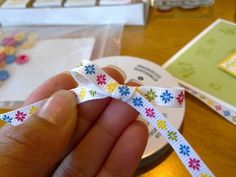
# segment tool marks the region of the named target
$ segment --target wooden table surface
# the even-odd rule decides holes
[[[147,26],[143,27],[125,27],[122,42],[121,54],[126,55],[140,57],[154,62],[161,65],[198,34],[205,28],[218,18],[222,18],[228,20],[236,22],[236,0],[216,0],[215,4],[209,8],[201,8],[193,10],[180,10],[178,9],[162,13],[154,9],[151,9]],[[186,98],[186,113],[182,132],[184,136],[199,154],[201,157],[216,176],[229,177],[236,177],[236,127],[217,114],[197,99],[187,93]],[[183,177],[190,176],[179,160],[175,153],[170,149],[166,154],[155,162],[148,166],[139,170],[137,176],[144,177]],[[0,110],[1,113],[5,110]]]
[[[236,22],[236,0],[215,0],[214,5],[209,8],[203,8],[192,10],[180,10],[178,9],[162,13],[154,9],[151,10],[147,26],[143,27],[126,27],[123,36],[121,54],[126,55],[140,57],[154,62],[161,65],[165,62],[193,38],[214,21],[218,18],[222,18],[227,20]],[[184,136],[194,148],[216,176],[229,177],[236,177],[236,126],[230,123],[210,109],[200,101],[188,93],[186,96],[186,113],[182,132]],[[146,167],[139,171],[138,176],[143,177],[185,177],[190,175],[181,163],[173,150],[169,150],[165,155],[154,163]]]

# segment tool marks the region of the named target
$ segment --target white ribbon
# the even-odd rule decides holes
[[[77,88],[70,90],[77,98],[79,104],[87,101],[109,97],[115,98],[127,103],[139,112],[145,120],[152,124],[169,143],[192,176],[207,177],[214,177],[213,173],[208,168],[185,139],[163,114],[157,110],[156,105],[175,107],[182,107],[184,100],[184,88],[166,88],[142,86],[137,87],[121,85],[113,79],[97,66],[89,61],[83,61],[79,66],[71,71],[72,77],[80,84]],[[36,113],[39,108],[47,101],[45,100],[38,102],[16,110],[0,115],[0,119],[1,119],[15,126],[21,124],[31,116]]]

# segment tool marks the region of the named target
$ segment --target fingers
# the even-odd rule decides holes
[[[102,99],[90,101],[78,105],[78,114],[79,116],[77,125],[75,133],[73,136],[71,143],[70,148],[68,151],[74,147],[87,133],[94,124],[98,118],[100,116],[112,99],[110,98],[105,98],[107,99]],[[123,83],[125,78],[121,72],[109,67],[107,67],[103,68],[103,70],[119,83]]]
[[[78,107],[79,117],[77,121],[76,128],[72,137],[70,143],[68,147],[63,154],[64,157],[84,136],[90,129],[96,120],[99,115],[101,114],[112,99],[110,98],[106,98],[108,99],[103,99],[87,102],[79,105]],[[67,73],[63,73],[53,77],[44,83],[36,89],[26,101],[25,104],[29,104],[43,99],[48,97],[53,93],[59,90],[64,89],[70,89],[76,87],[77,84],[75,83],[73,78]],[[124,76],[118,71],[112,68],[106,67],[107,68],[103,68],[103,70],[120,83],[124,83]],[[91,111],[91,108],[93,108],[93,111]]]
[[[103,112],[104,109],[111,100],[112,99],[101,99],[103,100],[99,100],[91,101],[78,105],[79,115],[85,118],[89,121],[94,121],[94,117],[95,118]],[[106,67],[102,69],[119,83],[124,83],[124,78],[123,74],[115,69],[107,67]],[[93,108],[93,111],[91,111],[91,108]]]
[[[147,143],[148,131],[147,126],[143,123],[139,121],[135,121],[129,126],[121,136],[115,145],[110,154],[104,165],[101,169],[97,175],[97,177],[117,177],[115,176],[124,177],[132,177],[139,163]]]
[[[68,90],[76,87],[77,85],[77,84],[71,75],[67,72],[63,72],[52,77],[43,83],[33,91],[23,104],[25,105],[32,104],[32,103],[45,99],[49,97],[55,92],[59,90]],[[119,82],[122,83],[124,82],[124,78],[122,76],[119,72],[112,68],[107,67],[103,69],[106,72],[112,77]]]
[[[138,112],[126,103],[124,103],[118,100],[113,99],[103,112],[100,117],[84,138],[72,152],[66,157],[62,163],[55,172],[55,176],[94,176],[102,166],[110,152],[112,148],[125,129],[137,118]]]
[[[111,98],[106,98],[108,99],[103,99],[92,101],[87,102],[79,105],[78,107],[79,117],[77,127],[74,135],[72,139],[70,147],[73,147],[88,131],[94,123],[96,119],[111,101]],[[47,98],[55,92],[59,90],[65,89],[66,90],[71,89],[77,86],[77,84],[69,73],[61,73],[51,78],[38,87],[29,97],[25,102],[24,105],[27,105],[38,101]],[[117,81],[117,82],[122,83],[124,82],[124,74],[123,74],[119,71],[110,67],[106,67],[102,69]],[[91,111],[91,108],[93,108],[93,111]],[[70,148],[69,147],[68,152]]]
[[[58,160],[68,144],[75,128],[77,115],[76,104],[76,100],[72,94],[68,91],[59,91],[48,100],[39,111],[37,116],[35,116],[29,119],[21,125],[16,127],[9,126],[3,127],[0,131],[0,169],[0,176],[16,176],[20,177],[31,176],[45,176],[47,172],[51,169]]]

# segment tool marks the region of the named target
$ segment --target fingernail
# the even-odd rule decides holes
[[[70,91],[68,91],[62,90],[64,91],[59,91],[53,94],[47,101],[39,111],[38,114],[39,117],[48,121],[53,124],[57,126],[62,127],[71,116],[74,111],[76,108],[76,99]]]
[[[138,85],[142,85],[144,84],[134,79],[132,79],[127,82],[128,83],[134,83]]]
[[[118,71],[122,76],[124,80],[126,79],[126,75],[124,71],[120,68],[114,65],[109,65],[106,67],[112,68]]]

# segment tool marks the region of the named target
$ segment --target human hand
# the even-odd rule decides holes
[[[71,76],[66,73],[62,73],[51,78],[36,89],[26,101],[25,105],[30,104],[49,97],[50,98],[35,116],[25,122],[21,125],[16,127],[9,125],[5,125],[0,131],[0,176],[36,177],[49,176],[69,177],[70,176],[82,176],[87,177],[94,176],[111,177],[115,176],[128,177],[134,174],[146,145],[147,139],[147,127],[142,123],[136,120],[138,113],[127,104],[114,99],[109,98],[91,101],[76,106],[76,100],[70,91],[64,91],[76,87],[76,84]],[[105,71],[120,83],[124,83],[124,80],[119,72],[111,68],[104,68]]]

